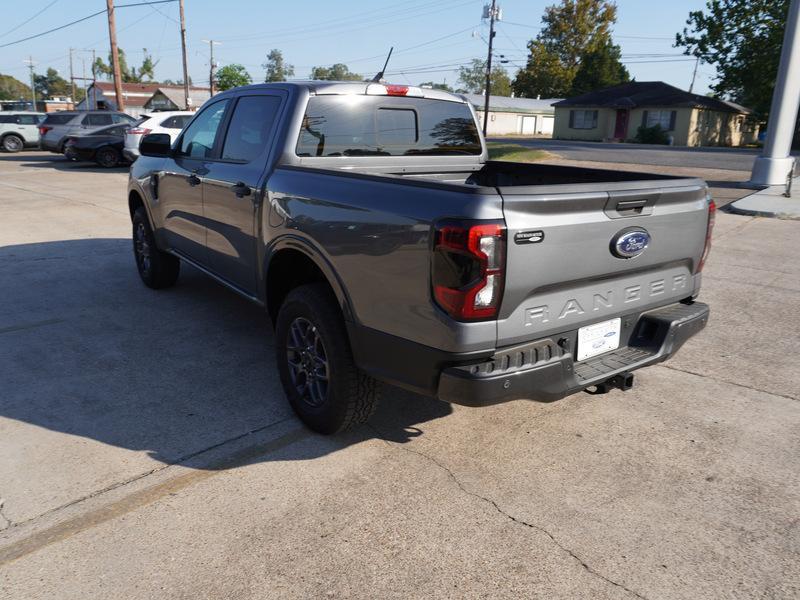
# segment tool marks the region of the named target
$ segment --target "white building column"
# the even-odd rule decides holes
[[[787,17],[778,75],[772,101],[767,136],[762,154],[756,160],[753,168],[750,183],[761,186],[784,185],[794,166],[794,159],[790,156],[791,146],[800,104],[800,0],[792,0]]]

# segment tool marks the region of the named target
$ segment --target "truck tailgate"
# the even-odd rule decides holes
[[[498,327],[498,346],[514,344],[572,330],[590,324],[676,302],[691,295],[699,284],[699,275],[694,275],[703,252],[707,225],[707,186],[698,179],[609,182],[598,191],[598,185],[499,187],[507,228],[507,271]],[[637,256],[625,259],[614,254],[615,241],[630,228],[645,230],[650,237],[647,247]]]

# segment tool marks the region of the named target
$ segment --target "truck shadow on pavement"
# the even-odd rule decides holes
[[[274,363],[271,327],[263,310],[229,291],[193,269],[185,267],[175,288],[157,292],[143,286],[136,273],[129,239],[85,239],[0,247],[0,370],[3,374],[0,416],[37,427],[130,450],[147,452],[153,459],[170,465],[193,457],[191,467],[203,469],[225,468],[218,464],[198,462],[197,455],[278,423],[296,421],[285,399]],[[381,438],[402,443],[422,434],[419,425],[452,413],[450,405],[386,386],[383,402],[373,418],[373,424],[327,442],[310,444],[321,455],[380,434]],[[60,462],[63,444],[76,450],[74,442],[65,437],[43,436],[53,461]],[[309,444],[293,457],[291,446],[281,453],[280,459],[309,460]],[[15,438],[38,435],[13,424],[5,425]],[[267,455],[248,461],[270,460]]]

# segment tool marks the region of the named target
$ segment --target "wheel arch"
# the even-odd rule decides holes
[[[274,325],[281,305],[291,290],[308,283],[325,283],[336,299],[345,320],[349,321],[354,319],[351,302],[344,286],[331,264],[320,252],[304,239],[292,236],[288,236],[275,243],[269,250],[265,261],[266,265],[264,280],[266,309]]]

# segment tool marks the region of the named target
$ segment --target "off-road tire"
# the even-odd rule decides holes
[[[24,140],[19,136],[15,134],[9,134],[4,136],[2,140],[2,147],[4,151],[11,153],[15,153],[21,151],[24,147]]]
[[[133,235],[133,246],[134,256],[138,272],[144,284],[153,289],[161,289],[173,286],[177,280],[180,270],[180,261],[176,256],[159,250],[156,245],[154,236],[144,207],[138,207],[135,211],[132,219]]]
[[[291,291],[280,308],[276,324],[276,360],[281,381],[290,404],[297,415],[310,429],[323,434],[333,434],[365,422],[371,417],[380,398],[381,384],[358,368],[354,362],[342,315],[335,298],[329,288],[323,284],[306,284],[298,287]],[[327,386],[320,405],[313,405],[312,400],[301,395],[296,373],[290,366],[290,356],[296,363],[297,352],[291,349],[294,345],[290,339],[294,323],[310,323],[315,329],[315,334],[320,337],[326,361]]]
[[[120,153],[114,148],[106,146],[98,149],[95,154],[95,162],[103,168],[113,168],[119,165],[121,160]]]

